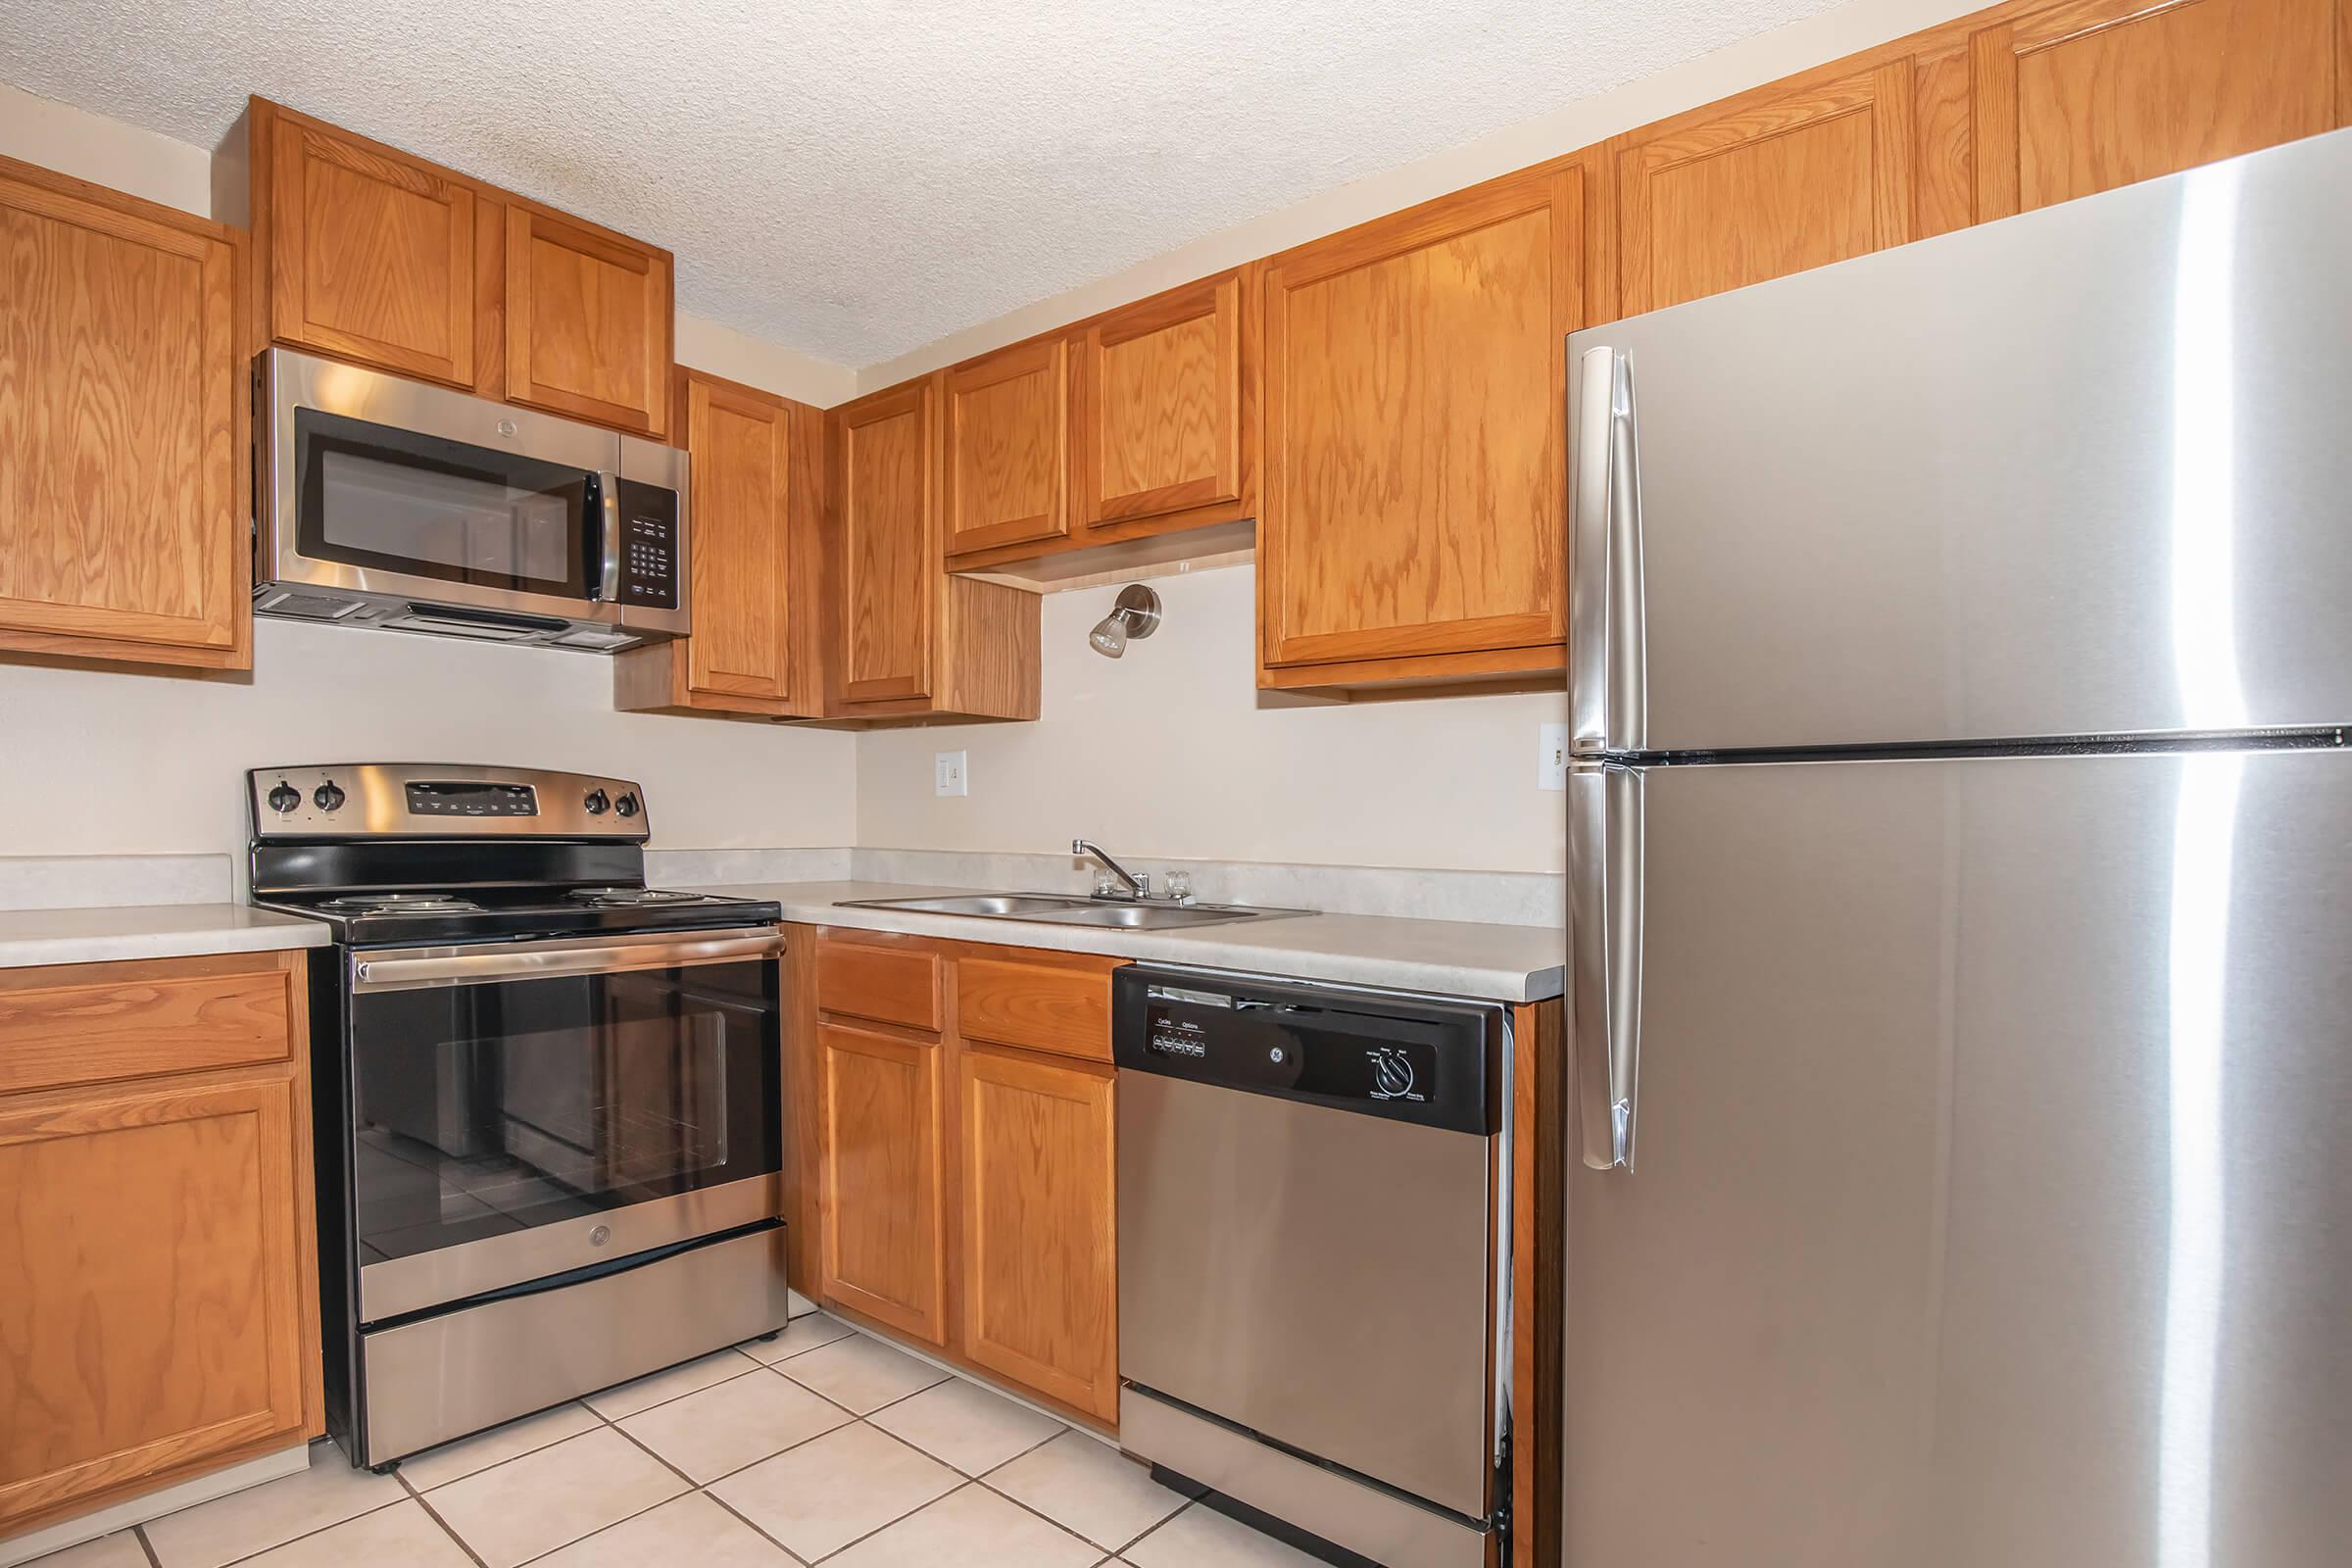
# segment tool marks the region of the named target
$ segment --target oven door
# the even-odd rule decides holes
[[[773,1217],[780,1212],[779,936],[771,927],[355,953],[350,979],[351,1203],[362,1323],[372,1324]]]

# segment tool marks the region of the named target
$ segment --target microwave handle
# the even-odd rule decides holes
[[[621,557],[621,536],[617,473],[609,471],[598,474],[594,497],[601,519],[602,554],[596,598],[605,603],[616,602],[620,592]]]

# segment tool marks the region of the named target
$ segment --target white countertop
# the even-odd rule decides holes
[[[780,902],[786,921],[922,935],[969,942],[1106,955],[1133,959],[1508,1002],[1536,1001],[1563,995],[1566,933],[1556,928],[1341,914],[1251,920],[1179,931],[1140,931],[884,909],[836,907],[840,901],[963,894],[984,890],[873,882],[832,882],[717,885],[708,891]]]
[[[0,968],[284,950],[328,945],[331,931],[325,923],[229,903],[0,910]]]

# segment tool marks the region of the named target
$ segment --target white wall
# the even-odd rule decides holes
[[[240,852],[244,841],[239,774],[252,765],[376,760],[506,762],[612,773],[639,779],[653,804],[654,844],[663,848],[776,847],[849,844],[855,829],[855,737],[734,721],[613,712],[611,661],[601,657],[264,620],[256,625],[254,672],[248,677],[137,674],[0,662],[0,819],[14,829],[0,840],[0,856]],[[0,85],[0,152],[202,215],[209,210],[209,157],[201,149]],[[705,336],[681,321],[680,352],[707,341],[725,356],[719,372],[816,401],[846,372],[722,330]]]
[[[1247,565],[1152,579],[1165,606],[1162,627],[1113,662],[1086,647],[1086,631],[1109,611],[1116,584],[1053,595],[1043,602],[1043,716],[1039,722],[867,732],[858,740],[858,844],[862,846],[1053,854],[1082,834],[1121,856],[1556,872],[1564,869],[1563,795],[1538,789],[1539,724],[1566,716],[1561,693],[1261,709],[1253,683],[1254,569]],[[933,753],[967,750],[970,796],[942,799],[933,794]]]

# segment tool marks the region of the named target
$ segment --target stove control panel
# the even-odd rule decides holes
[[[544,770],[465,764],[344,763],[256,769],[248,774],[248,807],[254,841],[325,838],[340,839],[518,837],[645,840],[651,831],[641,789],[629,780]]]

